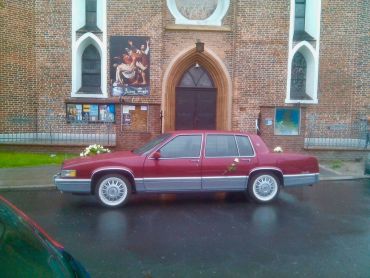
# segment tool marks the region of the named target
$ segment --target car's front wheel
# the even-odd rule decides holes
[[[125,177],[120,175],[114,174],[104,175],[98,182],[97,185],[97,189],[94,193],[101,204],[107,207],[118,207],[124,205],[128,200],[131,194],[131,184],[129,180]]]
[[[274,174],[270,173],[261,173],[252,177],[248,185],[248,192],[252,199],[259,203],[268,203],[276,199],[279,193],[280,187],[280,182],[278,178]]]

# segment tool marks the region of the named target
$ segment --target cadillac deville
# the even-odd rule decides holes
[[[317,158],[308,155],[292,153],[279,153],[271,152],[259,136],[240,132],[216,131],[178,131],[161,134],[143,146],[132,151],[120,151],[88,157],[83,157],[64,161],[61,171],[54,178],[54,182],[59,190],[64,192],[94,194],[100,203],[107,207],[116,207],[126,204],[132,194],[138,194],[147,192],[168,193],[193,192],[239,191],[248,193],[252,199],[259,203],[267,203],[276,199],[281,188],[293,186],[313,185],[319,181],[319,168]]]

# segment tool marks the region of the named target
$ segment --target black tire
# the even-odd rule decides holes
[[[249,182],[247,188],[249,195],[255,202],[263,204],[272,202],[278,197],[280,190],[280,181],[278,177],[274,174],[269,172],[262,172],[253,176]]]
[[[128,200],[131,195],[132,190],[132,186],[129,180],[125,177],[121,175],[117,174],[108,174],[99,179],[96,186],[95,195],[98,200],[103,206],[113,208],[122,206],[127,203]]]

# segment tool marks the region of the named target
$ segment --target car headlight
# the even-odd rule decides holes
[[[61,173],[61,177],[76,177],[76,170],[62,170]]]

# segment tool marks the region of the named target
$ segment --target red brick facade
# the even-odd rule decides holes
[[[107,12],[106,16],[108,45],[106,78],[109,79],[109,37],[114,36],[150,36],[151,55],[150,74],[150,97],[124,97],[125,102],[149,105],[147,128],[140,131],[133,131],[121,126],[119,101],[117,97],[105,99],[105,103],[116,103],[116,120],[117,148],[130,149],[161,132],[161,109],[165,118],[167,111],[163,111],[164,88],[163,77],[172,61],[182,51],[195,46],[196,38],[205,43],[205,49],[217,55],[225,66],[231,79],[231,109],[231,129],[255,132],[255,119],[273,118],[275,107],[291,107],[295,105],[285,103],[287,84],[289,50],[290,0],[260,1],[250,1],[232,0],[221,27],[202,27],[176,26],[173,17],[167,7],[166,1],[145,1],[107,0]],[[36,130],[47,130],[47,121],[39,120],[50,113],[63,116],[66,112],[66,101],[77,101],[71,97],[72,69],[71,29],[72,15],[71,1],[34,1],[4,0],[4,8],[0,8],[1,27],[0,56],[0,133],[17,132],[16,122],[22,121],[21,117],[38,117]],[[349,124],[369,114],[370,63],[369,38],[369,5],[367,0],[350,1],[334,0],[322,0],[319,70],[318,104],[307,104],[302,106],[301,136],[276,136],[269,126],[261,126],[262,135],[271,148],[278,145],[285,149],[302,150],[306,125],[310,119],[318,122]],[[68,129],[68,125],[64,120],[52,129]],[[92,99],[83,99],[82,102],[97,101]],[[97,131],[101,127],[97,124],[93,125]]]

